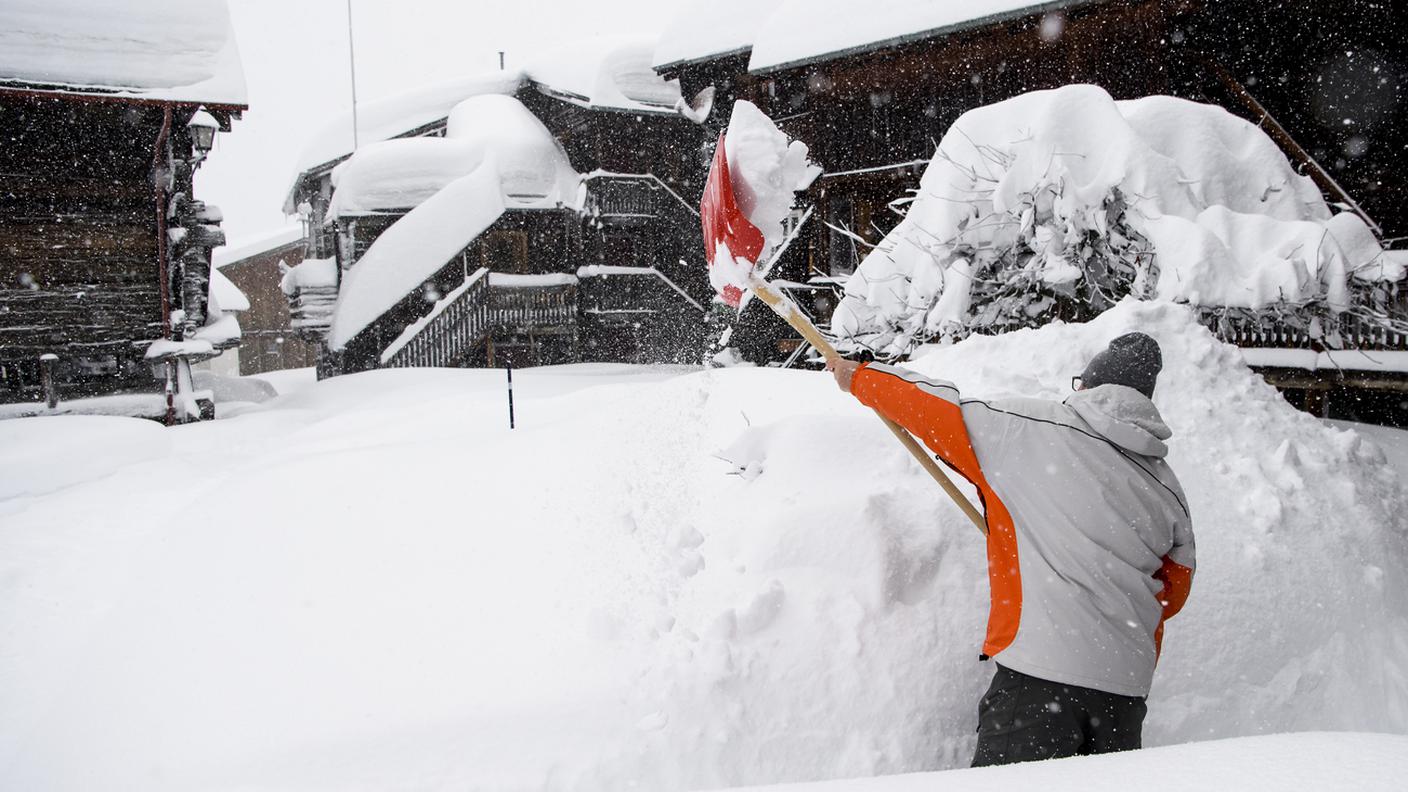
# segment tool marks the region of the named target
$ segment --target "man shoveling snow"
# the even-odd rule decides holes
[[[927,380],[903,368],[833,359],[827,364],[841,388],[914,435],[977,488],[986,508],[991,609],[983,656],[996,658],[998,670],[979,707],[979,736],[974,767],[1140,748],[1142,723],[1165,620],[1178,613],[1187,597],[1194,568],[1194,543],[1187,503],[1176,476],[1164,461],[1171,432],[1151,400],[1162,359],[1157,342],[1140,332],[1119,336],[1084,369],[1078,391],[1061,403],[1034,399],[986,401],[962,399],[953,384]]]

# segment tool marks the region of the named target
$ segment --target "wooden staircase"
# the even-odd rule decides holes
[[[491,293],[488,268],[480,268],[465,279],[463,283],[439,300],[429,314],[410,326],[381,353],[381,367],[455,367],[492,334],[494,325],[490,301]]]

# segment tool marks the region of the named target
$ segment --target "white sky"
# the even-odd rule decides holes
[[[243,60],[250,108],[230,133],[217,136],[216,149],[198,173],[197,195],[223,209],[228,238],[234,246],[280,229],[289,222],[280,211],[300,151],[309,135],[331,116],[350,108],[346,0],[228,0]],[[391,95],[401,88],[498,69],[498,50],[505,50],[509,69],[570,42],[621,38],[653,41],[683,0],[352,0],[359,103]]]

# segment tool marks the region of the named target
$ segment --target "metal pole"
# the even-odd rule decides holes
[[[506,365],[508,392],[508,403],[509,411],[510,429],[515,428],[512,373],[512,365],[510,360]]]
[[[353,33],[352,0],[347,0],[347,10],[349,53],[349,68],[351,79],[352,107],[352,127],[354,143],[353,147],[354,153],[359,146],[357,110],[357,98],[355,74],[355,63]]]
[[[505,51],[499,51],[498,54],[499,55],[500,69],[501,71],[505,70]]]

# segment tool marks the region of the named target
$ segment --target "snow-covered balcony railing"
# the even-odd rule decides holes
[[[493,324],[489,303],[490,288],[487,268],[480,268],[457,287],[439,300],[429,314],[407,327],[399,337],[382,352],[380,359],[383,367],[448,367],[459,363],[492,332]]]
[[[489,305],[493,323],[496,327],[509,331],[558,329],[571,332],[576,327],[578,311],[578,278],[568,273],[534,274],[526,275],[490,273]]]
[[[697,221],[698,209],[653,174],[630,174],[596,171],[586,177],[587,196],[586,209],[589,215],[608,219],[639,220],[678,216],[691,216]]]
[[[583,312],[607,323],[635,320],[643,314],[652,314],[671,310],[705,314],[705,307],[665,274],[652,267],[592,265],[579,268],[577,275],[581,282]]]
[[[1352,287],[1348,308],[1336,315],[1294,307],[1253,311],[1248,309],[1203,307],[1199,312],[1202,321],[1219,339],[1243,348],[1253,348],[1408,351],[1408,290],[1399,285],[1376,295],[1374,286]]]

